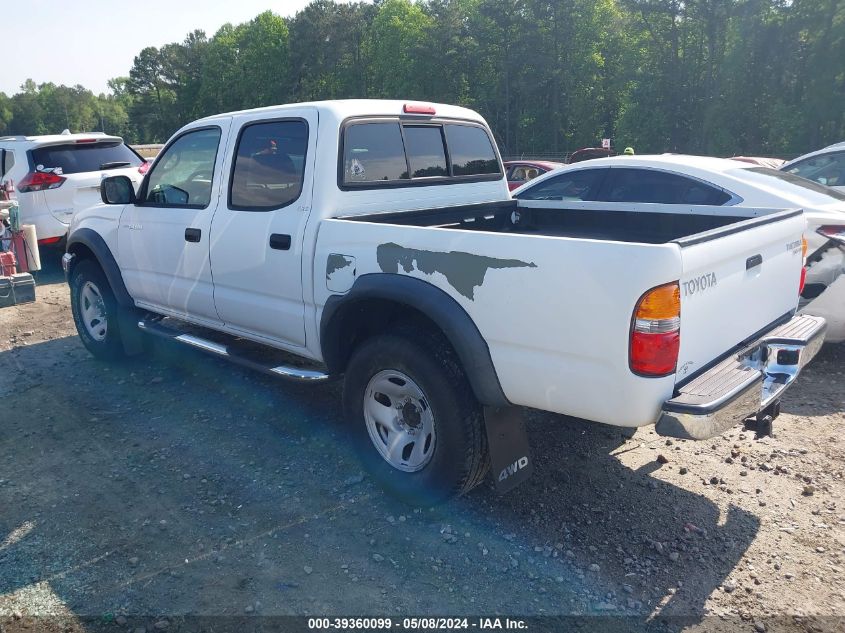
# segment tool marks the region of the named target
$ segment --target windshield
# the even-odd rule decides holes
[[[836,190],[818,183],[787,172],[763,167],[750,167],[730,171],[731,175],[759,184],[789,191],[815,204],[824,205],[830,204],[840,201],[845,201],[845,194]]]

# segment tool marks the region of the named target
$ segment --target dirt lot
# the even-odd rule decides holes
[[[668,441],[645,429],[632,434],[560,416],[527,412],[536,469],[531,483],[500,499],[487,487],[433,511],[409,508],[387,498],[364,476],[344,440],[337,385],[297,388],[189,351],[161,346],[152,357],[110,366],[92,359],[78,341],[71,320],[67,289],[56,270],[41,275],[37,303],[0,312],[0,631],[47,629],[65,617],[55,630],[196,630],[196,616],[241,616],[246,623],[277,615],[614,615],[625,619],[586,620],[586,630],[599,630],[614,621],[626,630],[656,626],[676,630],[845,630],[845,440],[845,346],[828,346],[788,394],[773,437],[760,440],[739,428],[715,440],[698,443]]]

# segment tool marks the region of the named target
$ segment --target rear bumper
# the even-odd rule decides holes
[[[21,219],[21,224],[34,224],[36,231],[36,236],[38,241],[47,240],[54,238],[64,238],[68,232],[68,225],[58,220],[48,212],[34,214],[22,214]]]
[[[684,439],[705,439],[718,435],[775,404],[796,378],[802,369],[820,350],[826,332],[826,321],[819,317],[804,315],[794,317],[788,322],[771,330],[736,354],[731,356],[679,388],[675,396],[664,403],[656,428],[657,434]]]

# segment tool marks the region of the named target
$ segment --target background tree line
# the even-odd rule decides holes
[[[291,19],[267,11],[240,25],[227,24],[211,37],[199,30],[189,33],[184,41],[140,50],[127,77],[111,79],[108,94],[95,95],[81,86],[37,85],[29,79],[13,97],[0,93],[0,135],[104,130],[136,143],[161,142],[185,122],[210,114],[277,103],[340,98],[403,98],[457,103],[476,109],[488,119],[505,154],[560,154],[613,136],[618,146],[634,145],[639,153],[671,151],[711,154],[795,155],[845,137],[845,0],[380,0],[339,5],[332,0],[315,0]]]

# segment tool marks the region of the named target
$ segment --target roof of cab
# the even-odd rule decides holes
[[[346,100],[330,100],[277,105],[245,110],[224,113],[208,116],[193,122],[191,125],[202,122],[206,122],[223,117],[229,117],[247,114],[283,115],[289,110],[305,108],[313,108],[328,115],[338,122],[350,117],[371,116],[396,116],[400,115],[425,118],[432,116],[425,114],[406,114],[403,110],[404,104],[429,106],[434,108],[437,117],[453,118],[484,122],[483,117],[476,112],[467,108],[446,104],[405,100],[348,99]]]

